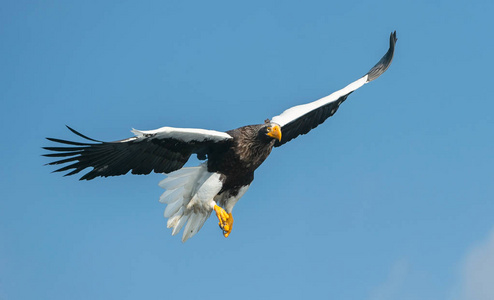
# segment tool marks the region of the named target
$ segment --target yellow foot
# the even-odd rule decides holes
[[[219,221],[219,226],[223,231],[223,233],[224,237],[228,237],[231,232],[233,224],[233,217],[231,213],[227,213],[224,209],[216,205],[214,207],[217,217]]]

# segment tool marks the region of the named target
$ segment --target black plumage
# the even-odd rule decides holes
[[[350,92],[343,95],[333,101],[326,104],[316,109],[311,111],[281,127],[281,130],[283,134],[282,140],[275,143],[275,147],[278,147],[295,138],[300,135],[306,134],[308,132],[324,122],[328,118],[335,114],[340,106],[353,91]],[[376,65],[371,68],[363,77],[367,76],[365,84],[377,78],[387,70],[391,63],[393,58],[395,46],[397,40],[396,31],[390,34],[390,44],[387,52]]]
[[[194,140],[184,141],[171,135],[159,137],[155,134],[145,134],[141,137],[135,137],[120,141],[112,142],[103,142],[88,137],[67,126],[75,134],[94,143],[75,142],[59,139],[47,138],[53,142],[69,145],[68,147],[47,147],[43,148],[57,153],[44,155],[50,157],[68,157],[47,164],[49,165],[70,164],[55,171],[59,172],[71,170],[66,176],[76,174],[89,167],[94,168],[79,179],[84,180],[90,180],[98,176],[104,177],[122,175],[130,171],[134,174],[148,174],[153,171],[159,173],[168,173],[182,168],[192,154],[197,154],[198,158],[203,160],[209,158],[208,166],[211,171],[220,171],[225,174],[237,169],[248,173],[253,172],[267,157],[271,151],[272,146],[278,147],[299,136],[305,134],[322,123],[336,112],[340,106],[354,90],[348,92],[301,115],[289,120],[280,126],[282,138],[278,141],[266,135],[269,122],[264,124],[247,126],[226,132],[233,138],[219,141],[206,138],[200,141]],[[396,42],[396,31],[390,34],[390,43],[388,51],[370,71],[364,75],[365,83],[374,80],[387,70],[392,61]],[[237,162],[240,166],[235,166],[233,162]]]
[[[71,171],[64,176],[74,175],[87,168],[93,167],[93,170],[82,176],[79,180],[90,180],[99,176],[103,177],[123,175],[131,171],[132,174],[148,174],[153,171],[157,173],[168,173],[183,167],[193,153],[205,154],[226,147],[231,141],[215,142],[207,140],[201,142],[193,141],[186,142],[173,138],[156,138],[152,136],[145,136],[141,138],[134,137],[126,140],[111,142],[102,142],[88,137],[67,126],[72,132],[86,139],[98,143],[82,143],[52,138],[46,138],[53,142],[70,145],[70,147],[44,147],[44,149],[56,152],[44,155],[50,157],[70,157],[52,162],[47,165],[56,165],[74,162],[53,172]]]
[[[255,171],[271,153],[273,147],[278,147],[318,126],[334,114],[351,93],[365,84],[375,79],[385,72],[391,64],[397,39],[394,31],[390,36],[390,45],[388,51],[374,67],[362,77],[340,90],[319,100],[303,105],[293,107],[263,124],[245,126],[225,132],[207,130],[164,127],[153,131],[134,131],[136,136],[123,140],[111,142],[103,142],[88,137],[69,127],[70,131],[87,141],[77,142],[54,138],[46,138],[50,141],[65,146],[43,147],[53,153],[43,154],[48,157],[57,159],[47,165],[66,165],[53,172],[69,171],[64,176],[74,175],[88,168],[93,168],[79,179],[90,180],[99,176],[103,177],[123,175],[129,172],[133,174],[168,173],[181,169],[194,153],[201,160],[206,160],[207,172],[203,170],[204,165],[184,171],[190,180],[197,182],[181,181],[179,171],[169,175],[169,180],[165,178],[164,188],[169,189],[181,197],[172,197],[171,192],[162,198],[170,205],[164,215],[170,217],[168,226],[174,228],[175,235],[190,218],[184,231],[184,241],[197,232],[213,209],[213,204],[225,236],[229,235],[233,221],[231,211],[236,202],[245,192],[253,180]],[[217,202],[226,212],[216,206]],[[176,190],[179,185],[183,190]],[[175,181],[179,183],[170,184]]]

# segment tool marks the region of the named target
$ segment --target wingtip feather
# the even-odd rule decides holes
[[[376,79],[384,73],[389,67],[393,59],[395,46],[397,39],[396,35],[396,31],[395,31],[390,34],[390,45],[388,50],[386,53],[379,61],[375,66],[373,66],[365,76],[367,76],[367,80],[366,81],[367,83]]]
[[[70,131],[79,136],[85,139],[90,140],[96,142],[103,143],[102,141],[96,140],[88,137],[84,135],[67,125],[65,125]]]

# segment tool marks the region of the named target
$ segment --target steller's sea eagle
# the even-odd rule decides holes
[[[318,126],[335,113],[341,104],[352,92],[383,74],[391,64],[397,39],[395,30],[390,36],[390,45],[388,51],[381,59],[367,74],[338,91],[317,101],[293,107],[276,116],[262,124],[245,126],[225,132],[201,129],[163,127],[155,130],[146,131],[132,130],[135,136],[127,139],[113,142],[103,142],[89,138],[67,126],[75,134],[91,142],[75,142],[52,138],[46,138],[53,142],[69,145],[62,147],[44,147],[44,149],[55,152],[44,156],[60,159],[47,164],[52,165],[72,163],[53,172],[72,170],[66,175],[73,175],[89,167],[94,168],[79,179],[90,180],[99,176],[103,177],[123,175],[130,171],[134,174],[165,173],[169,175],[158,184],[166,190],[160,198],[160,202],[167,204],[164,214],[168,228],[173,228],[172,235],[176,234],[185,226],[182,239],[183,243],[198,232],[214,209],[225,238],[231,233],[233,222],[232,211],[235,204],[246,192],[254,178],[254,172],[269,155],[273,147],[278,147]],[[183,167],[193,153],[200,159],[206,161],[196,167]]]

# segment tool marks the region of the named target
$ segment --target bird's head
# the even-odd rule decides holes
[[[281,141],[282,136],[281,129],[279,125],[274,123],[267,123],[264,128],[265,128],[265,135],[276,140]]]

